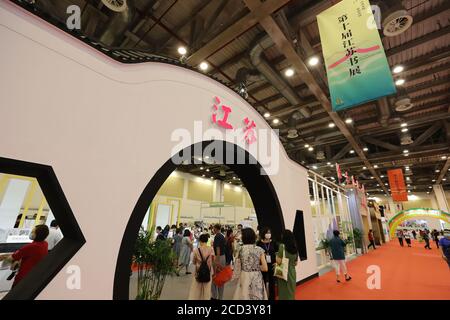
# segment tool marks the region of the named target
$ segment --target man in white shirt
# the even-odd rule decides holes
[[[57,220],[53,220],[50,225],[49,232],[49,234],[46,240],[48,244],[48,251],[51,251],[62,238],[63,237],[58,225],[56,221]]]

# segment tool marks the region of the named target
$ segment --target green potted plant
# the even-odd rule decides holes
[[[133,258],[133,263],[137,266],[138,274],[138,287],[136,299],[139,300],[156,300],[160,297],[166,277],[176,271],[175,260],[175,254],[172,249],[172,245],[170,240],[152,240],[153,229],[149,231],[145,231],[141,229],[135,243]]]
[[[353,231],[353,238],[355,243],[357,254],[361,254],[362,252],[362,246],[363,248],[362,239],[362,232],[358,228],[354,228]]]

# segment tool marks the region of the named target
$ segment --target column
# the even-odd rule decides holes
[[[438,207],[441,210],[448,213],[450,212],[448,203],[447,202],[445,193],[442,187],[442,185],[433,185],[433,190],[437,201]]]

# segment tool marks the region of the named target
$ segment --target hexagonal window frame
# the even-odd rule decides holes
[[[86,241],[59,183],[55,173],[51,166],[12,159],[0,157],[0,173],[11,174],[36,178],[51,210],[60,227],[64,237],[44,259],[30,271],[25,278],[6,294],[3,300],[28,300],[35,299],[37,295],[41,292],[80,249],[84,245]]]

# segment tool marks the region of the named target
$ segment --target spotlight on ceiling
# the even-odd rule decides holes
[[[394,83],[398,86],[402,86],[405,82],[405,80],[403,79],[399,79]]]
[[[304,146],[305,148],[309,148],[311,146],[309,144],[305,144]]]
[[[180,55],[185,55],[187,53],[187,49],[183,46],[179,46],[177,50]]]
[[[409,150],[405,149],[404,151],[403,149],[403,153],[409,153]]]
[[[328,127],[330,128],[334,128],[335,127],[335,123],[331,122],[332,123],[329,123]]]
[[[401,127],[407,127],[408,124],[407,123],[403,123],[402,122]]]
[[[276,125],[276,124],[280,124],[278,123],[280,122],[278,118],[274,118],[276,119],[273,119],[272,123]]]
[[[311,167],[315,170],[317,170],[319,168],[316,166]]]
[[[269,112],[265,112],[264,115],[265,118],[269,118],[271,114]]]
[[[378,168],[378,165],[374,165],[374,168]]]
[[[408,128],[404,128],[400,131],[403,132],[407,132],[408,130]]]
[[[350,118],[347,118],[345,121],[345,123],[350,124],[354,121]]]
[[[354,154],[356,152],[353,150],[348,151],[351,153],[349,154]]]
[[[209,67],[208,63],[207,62],[204,62],[200,63],[199,67],[202,71],[206,71]]]
[[[401,65],[397,65],[399,66],[394,67],[393,72],[396,74],[401,73],[404,69],[405,68]]]
[[[311,66],[316,66],[319,62],[319,58],[316,56],[312,56],[314,57],[310,57],[308,61],[308,64]]]
[[[289,69],[286,69],[284,73],[286,77],[292,77],[294,74],[294,70],[291,68],[287,68]]]
[[[311,145],[308,149],[309,151],[313,151],[314,149]]]
[[[362,169],[365,170],[368,168],[365,166],[364,165]]]
[[[366,146],[365,148],[364,146],[363,151],[367,152],[369,150]]]

